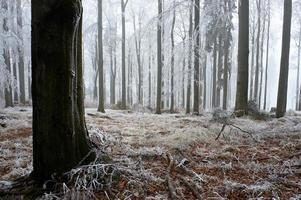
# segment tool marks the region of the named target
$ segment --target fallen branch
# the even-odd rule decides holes
[[[221,135],[224,131],[227,125],[228,126],[229,126],[239,130],[240,131],[244,133],[246,133],[256,142],[258,142],[253,136],[251,132],[244,130],[241,128],[231,123],[224,123],[221,130],[215,140],[217,141],[220,137]]]
[[[182,176],[180,176],[180,178],[185,185],[190,189],[195,197],[199,200],[200,200],[202,199],[200,193],[199,194],[198,189],[196,185],[194,185],[196,184],[187,180]]]
[[[222,128],[215,140],[217,141],[218,140],[225,129],[227,125],[228,124],[223,124]]]
[[[167,169],[166,181],[167,181],[169,191],[171,198],[172,199],[174,200],[179,199],[176,193],[176,189],[175,188],[172,180],[171,175],[173,168],[174,164],[174,160],[172,156],[169,154],[167,155],[169,160],[169,165]]]

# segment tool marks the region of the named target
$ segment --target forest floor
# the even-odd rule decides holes
[[[88,170],[97,169],[97,177],[103,177],[116,171],[121,172],[119,178],[110,182],[104,192],[94,190],[102,185],[97,178],[89,184],[84,181],[76,181],[74,188],[63,184],[63,195],[68,200],[76,197],[80,199],[198,199],[301,199],[301,113],[291,113],[283,118],[258,121],[247,118],[232,118],[218,140],[216,139],[223,125],[219,122],[212,120],[212,114],[206,113],[202,116],[193,116],[181,114],[170,114],[156,115],[149,113],[109,110],[104,114],[98,113],[93,109],[86,109],[87,126],[90,133],[91,140],[112,158],[111,164],[92,164]],[[18,177],[28,174],[32,169],[32,149],[31,108],[14,108],[0,111],[0,186]],[[42,199],[55,199],[60,195],[46,194]],[[109,165],[115,167],[110,170],[104,169]],[[78,170],[73,170],[73,175],[78,174]]]

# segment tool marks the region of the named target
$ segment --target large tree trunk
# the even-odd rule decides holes
[[[192,17],[193,9],[193,0],[190,0],[189,13],[189,39],[188,56],[188,73],[187,84],[186,101],[186,114],[188,114],[190,113],[191,101],[191,81],[192,59],[192,39],[193,29],[193,15]]]
[[[172,28],[171,31],[171,63],[171,99],[170,112],[173,113],[174,111],[174,76],[175,58],[175,54],[174,50],[175,46],[174,37],[174,33],[176,18],[176,10],[175,12],[176,7],[175,0],[173,2],[174,7],[173,10]]]
[[[196,36],[194,48],[194,96],[193,113],[197,115],[199,114],[199,101],[200,95],[199,96],[200,89],[199,91],[200,73],[199,65],[200,61],[200,54],[199,50],[200,46],[200,6],[200,0],[195,0],[194,5],[194,27],[195,25],[194,31]]]
[[[248,95],[248,82],[249,74],[248,76],[249,66],[248,62],[249,60],[249,0],[240,0],[239,5],[239,30],[238,53],[238,69],[237,86],[236,97],[235,110],[241,112],[239,113],[243,114],[247,113]]]
[[[25,97],[25,74],[24,59],[24,55],[23,36],[23,30],[22,32],[23,27],[23,23],[22,19],[23,19],[22,15],[21,0],[17,0],[17,33],[19,38],[18,49],[19,58],[18,60],[19,74],[19,78],[20,96],[20,101],[23,106],[26,102]]]
[[[161,114],[161,110],[162,92],[162,24],[162,0],[158,0],[158,17],[157,34],[157,68],[158,66],[157,73],[157,95],[156,110],[156,114]]]
[[[90,161],[94,156],[91,151],[86,128],[84,115],[83,90],[82,47],[82,8],[81,1],[75,0],[62,1],[58,0],[54,1],[48,1],[32,0],[32,69],[33,113],[33,174],[35,179],[42,183],[50,178],[53,173],[59,174],[67,171],[79,164],[80,161],[87,156],[84,162]]]
[[[98,112],[102,112],[103,113],[105,112],[104,107],[104,78],[103,59],[103,26],[102,17],[103,13],[102,8],[102,0],[98,0],[98,55],[98,59],[99,81],[99,85],[98,90],[99,88],[99,94],[98,98],[99,98]]]
[[[286,111],[287,101],[288,76],[289,70],[289,65],[290,43],[291,29],[292,7],[292,0],[284,0],[284,14],[283,27],[282,44],[282,48],[281,63],[279,80],[278,93],[277,104],[277,108],[276,115],[278,118],[283,117]]]

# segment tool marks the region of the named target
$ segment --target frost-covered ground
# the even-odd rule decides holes
[[[182,114],[170,114],[156,115],[148,113],[137,113],[129,111],[121,111],[109,110],[104,114],[98,113],[93,109],[86,109],[86,118],[92,141],[103,148],[112,157],[114,164],[123,174],[111,190],[107,193],[93,191],[93,195],[85,195],[86,199],[94,197],[100,199],[110,198],[129,199],[167,199],[170,195],[170,188],[167,179],[174,188],[178,197],[184,199],[195,199],[193,191],[185,182],[190,183],[204,199],[301,199],[301,115],[292,113],[281,119],[272,119],[268,121],[256,121],[246,118],[229,120],[235,126],[227,126],[218,141],[215,140],[222,127],[220,123],[212,121],[212,116],[209,112],[201,116],[189,116]],[[32,147],[31,142],[31,109],[27,108],[6,109],[0,112],[0,180],[9,181],[32,171],[31,162]],[[45,199],[52,199],[52,195],[46,195]],[[67,195],[73,189],[64,190]],[[97,165],[93,168],[104,167],[104,165]],[[174,165],[169,165],[172,157]],[[91,188],[96,187],[94,182],[93,186],[83,188]]]

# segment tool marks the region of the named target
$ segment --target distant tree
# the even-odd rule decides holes
[[[238,53],[238,69],[237,86],[236,97],[235,110],[241,113],[242,114],[246,114],[247,112],[248,96],[248,82],[249,74],[248,76],[249,66],[249,12],[249,0],[240,0],[239,3],[239,30]]]
[[[284,14],[283,25],[282,46],[282,50],[281,61],[280,72],[279,81],[278,92],[277,105],[277,109],[276,114],[277,118],[283,117],[285,115],[287,103],[287,97],[288,79],[289,65],[290,43],[291,29],[292,7],[292,0],[284,0]]]
[[[104,78],[103,59],[103,22],[102,17],[103,13],[102,6],[102,0],[98,0],[98,69],[99,75],[98,79],[99,81],[99,85],[98,90],[99,88],[99,94],[98,98],[99,98],[98,112],[105,112],[104,107]]]
[[[58,0],[50,1],[32,0],[32,36],[32,69],[33,113],[33,176],[35,180],[42,184],[54,174],[60,174],[70,170],[81,162],[82,164],[94,160],[94,154],[92,153],[88,138],[88,134],[85,123],[84,108],[82,53],[82,8],[81,1],[73,0],[64,1]],[[47,29],[44,27],[52,27]]]

